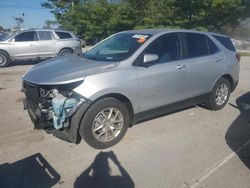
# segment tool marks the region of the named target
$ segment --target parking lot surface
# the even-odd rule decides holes
[[[150,188],[155,187],[159,188],[174,187],[206,187],[221,188],[250,187],[250,61],[250,57],[242,57],[241,63],[240,80],[238,87],[232,94],[229,102],[224,109],[216,112],[207,110],[197,106],[135,125],[129,129],[122,141],[114,147],[102,151],[91,148],[84,141],[77,145],[62,141],[40,130],[34,130],[27,113],[22,106],[22,100],[24,96],[21,92],[21,76],[32,66],[27,62],[7,68],[0,69],[0,187],[43,187],[73,187],[77,188],[86,187],[127,187]]]

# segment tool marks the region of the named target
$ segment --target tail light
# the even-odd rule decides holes
[[[239,63],[241,59],[241,56],[238,52],[236,55],[236,57],[238,61]]]

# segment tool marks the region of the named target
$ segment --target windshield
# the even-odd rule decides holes
[[[7,39],[8,38],[10,37],[6,34],[0,34],[0,41],[3,41]]]
[[[111,36],[111,37],[104,40],[100,43],[86,52],[84,55],[85,58],[92,59],[100,61],[119,61],[124,60],[131,56],[143,43],[151,37],[151,35],[140,34],[128,33],[121,33]]]
[[[9,39],[15,35],[5,35],[4,38],[1,39],[1,41],[5,41]]]

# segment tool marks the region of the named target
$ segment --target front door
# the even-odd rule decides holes
[[[186,98],[187,77],[188,73],[187,67],[185,61],[181,60],[181,50],[180,39],[179,34],[173,33],[169,34],[166,34],[158,38],[149,45],[141,55],[142,57],[145,54],[153,54],[158,55],[159,59],[155,62],[150,65],[144,67],[139,65],[137,68],[138,79],[140,106],[140,111],[144,111],[176,102],[182,100]]]
[[[13,52],[10,54],[14,54],[14,58],[17,59],[32,59],[37,57],[37,54],[38,44],[36,32],[32,31],[26,31],[28,32],[23,32],[17,35],[11,42],[11,49],[9,49]]]

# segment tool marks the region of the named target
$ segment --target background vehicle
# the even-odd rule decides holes
[[[78,54],[82,54],[81,46],[81,42],[75,35],[70,32],[60,30],[44,29],[29,29],[31,30],[26,30],[22,32],[9,37],[0,42],[0,67],[8,66],[12,61],[17,60],[40,59],[44,59],[53,57],[58,56],[63,56],[73,54],[73,53]]]
[[[8,34],[1,32],[0,33],[0,41],[1,41],[8,37]]]
[[[23,78],[23,86],[27,99],[25,103],[31,118],[37,129],[52,129],[63,134],[65,138],[77,144],[82,137],[92,147],[101,149],[109,147],[119,142],[126,133],[128,126],[149,118],[196,104],[203,104],[211,110],[219,110],[225,106],[231,93],[237,85],[239,78],[239,58],[230,39],[226,36],[212,33],[183,30],[133,30],[119,33],[108,38],[99,43],[84,54],[84,57],[66,57],[46,61],[36,66],[25,74]]]

